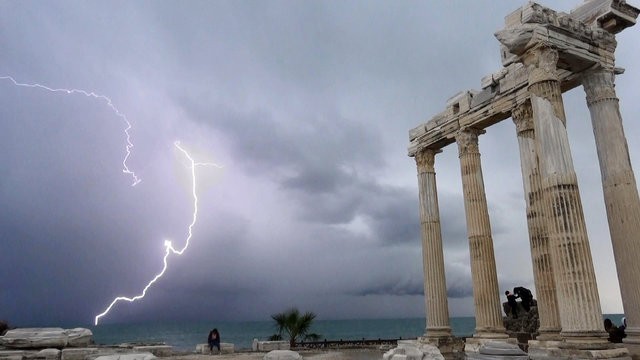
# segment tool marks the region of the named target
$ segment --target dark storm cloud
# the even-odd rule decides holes
[[[230,139],[235,139],[234,148],[246,161],[245,166],[252,169],[257,166],[265,171],[265,175],[273,179],[299,202],[301,218],[307,221],[334,224],[348,223],[358,216],[365,217],[372,227],[375,236],[385,243],[415,241],[418,237],[418,225],[417,204],[414,193],[405,189],[380,184],[376,180],[376,168],[383,166],[381,148],[374,146],[380,143],[379,137],[366,126],[338,116],[334,118],[311,113],[304,127],[300,129],[287,123],[276,121],[269,116],[261,116],[258,122],[250,116],[237,115],[219,118],[212,126],[228,133]]]
[[[266,176],[277,182],[282,188],[296,198],[300,207],[301,218],[307,221],[329,224],[350,223],[356,216],[362,216],[370,223],[376,237],[386,243],[414,241],[418,238],[418,220],[416,194],[410,190],[379,184],[376,180],[376,168],[383,166],[381,148],[374,146],[381,141],[368,127],[338,116],[331,118],[327,116],[310,113],[311,121],[306,121],[305,126],[299,127],[283,121],[278,121],[264,112],[241,114],[227,110],[217,116],[211,125],[216,129],[225,132],[230,139],[234,139],[233,147],[243,160],[243,165],[249,170],[259,169]],[[204,110],[195,108],[193,117],[199,118]]]
[[[424,289],[422,281],[417,279],[410,279],[404,280],[398,279],[385,283],[379,283],[375,284],[370,287],[362,289],[353,294],[360,296],[377,295],[413,296],[424,294]]]
[[[377,282],[367,287],[364,287],[351,293],[358,296],[383,295],[404,296],[413,296],[418,295],[422,296],[424,293],[424,287],[423,280],[418,277],[412,277],[407,279],[397,278],[382,282]],[[447,281],[447,296],[451,298],[464,298],[473,296],[473,288],[471,283],[470,276],[455,271],[459,270],[446,265],[448,278]]]
[[[132,189],[129,178],[120,172],[124,146],[121,122],[105,104],[81,96],[53,95],[0,81],[0,272],[12,275],[0,277],[0,300],[0,317],[20,324],[53,325],[60,321],[86,323],[117,294],[134,295],[161,267],[164,238],[182,245],[192,213],[189,172],[172,142],[179,139],[203,161],[220,161],[226,168],[208,173],[199,167],[200,215],[189,250],[181,257],[171,257],[169,270],[140,303],[119,305],[106,321],[129,321],[166,318],[203,319],[202,308],[217,308],[228,319],[262,319],[296,299],[299,306],[310,305],[325,318],[361,316],[423,316],[421,251],[415,162],[406,156],[407,131],[443,109],[446,99],[460,90],[479,87],[481,77],[500,69],[499,46],[493,35],[517,4],[505,1],[411,3],[378,1],[307,2],[295,1],[192,2],[178,6],[169,2],[0,2],[0,43],[4,44],[0,75],[13,75],[26,82],[41,82],[52,86],[86,88],[109,96],[132,121],[135,147],[129,164],[140,172],[144,182]],[[501,288],[532,282],[516,137],[512,122],[496,125],[479,139]],[[466,228],[457,149],[448,146],[437,158],[439,201],[449,294],[468,307],[471,285]],[[594,252],[607,255],[599,280],[613,278],[610,249],[593,142],[583,92],[565,95],[569,133],[580,183],[584,200]],[[640,109],[630,98],[638,81],[640,67],[634,59],[637,28],[620,33],[617,58],[628,70],[617,83],[624,119],[633,119]],[[632,162],[638,170],[637,123],[625,122]],[[605,280],[607,302],[618,305],[617,291]],[[567,12],[576,0],[552,4]]]

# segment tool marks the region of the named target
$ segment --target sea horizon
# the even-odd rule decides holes
[[[274,320],[269,320],[183,321],[144,321],[125,323],[110,323],[94,326],[75,324],[47,326],[68,328],[77,327],[84,327],[92,330],[95,343],[99,345],[116,345],[124,343],[165,343],[180,351],[194,351],[197,344],[206,343],[208,332],[215,327],[220,330],[222,342],[234,343],[236,349],[250,349],[253,339],[266,340],[276,332]],[[335,320],[315,319],[310,332],[319,334],[321,340],[401,339],[414,339],[424,334],[426,323],[425,317],[409,317],[411,318],[353,319],[339,319]],[[450,317],[450,323],[453,335],[460,337],[467,337],[473,334],[475,327],[475,318],[472,316]],[[616,325],[620,325],[623,314],[604,314],[603,318],[610,318]]]

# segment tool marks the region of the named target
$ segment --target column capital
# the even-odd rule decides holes
[[[467,154],[472,154],[474,153],[479,154],[478,140],[478,136],[485,133],[485,131],[481,129],[471,128],[466,128],[460,130],[455,136],[456,142],[458,143],[459,151],[460,156]]]
[[[439,149],[424,148],[419,151],[415,154],[415,159],[419,173],[428,172],[435,172],[434,168],[435,156],[438,152],[439,154],[443,150]]]
[[[517,134],[520,135],[526,131],[534,131],[533,114],[531,102],[527,100],[526,102],[519,105],[512,110],[511,116],[513,121],[516,126]]]
[[[557,81],[559,80],[557,69],[557,64],[559,57],[558,51],[550,45],[543,43],[529,50],[523,57],[523,61],[529,71],[529,85],[531,85],[539,82],[552,80]]]
[[[610,100],[618,100],[615,90],[615,75],[613,70],[600,68],[587,71],[582,78],[582,82],[586,95],[587,104],[590,106],[593,104],[603,101]]]

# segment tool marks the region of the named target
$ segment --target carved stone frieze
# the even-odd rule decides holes
[[[574,18],[566,13],[560,13],[536,3],[530,2],[523,11],[522,20],[522,24],[540,24],[553,26],[571,32],[574,36],[597,43],[602,46],[608,48],[615,48],[616,44],[615,36],[609,32],[600,28],[595,28],[588,25],[584,22]]]
[[[603,69],[596,70],[587,72],[583,78],[582,81],[586,95],[587,104],[590,105],[603,101],[611,100],[618,101],[615,89],[615,82],[614,84],[615,76],[613,72]]]

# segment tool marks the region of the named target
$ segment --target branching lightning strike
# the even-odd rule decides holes
[[[204,163],[196,162],[184,148],[180,146],[180,142],[178,141],[174,142],[174,144],[177,149],[183,153],[185,157],[189,160],[191,172],[193,204],[194,208],[193,212],[192,221],[188,228],[188,235],[186,239],[184,247],[177,251],[173,246],[170,240],[165,240],[164,244],[165,248],[165,254],[163,260],[163,268],[144,288],[141,294],[133,297],[126,297],[122,296],[116,297],[104,311],[95,317],[94,325],[98,325],[99,319],[108,313],[115,304],[120,301],[124,301],[133,302],[142,298],[146,295],[147,290],[164,274],[168,266],[167,259],[170,254],[182,255],[184,251],[188,248],[190,240],[193,234],[192,230],[197,221],[198,207],[198,199],[196,191],[196,175],[195,170],[197,166],[213,166],[218,168],[222,168],[222,166],[212,163]]]
[[[56,93],[59,92],[69,94],[80,94],[100,100],[105,101],[107,105],[111,108],[113,112],[125,122],[126,126],[124,130],[126,138],[126,154],[122,162],[123,168],[123,173],[130,175],[133,179],[132,187],[133,186],[137,185],[141,180],[135,173],[129,169],[127,162],[131,154],[131,150],[134,146],[131,141],[131,137],[129,131],[132,127],[126,116],[117,109],[109,97],[92,92],[78,89],[53,88],[36,83],[32,84],[17,82],[12,76],[0,76],[0,80],[10,80],[15,86],[41,89]]]
[[[182,255],[188,247],[193,234],[193,228],[197,222],[198,206],[198,199],[196,189],[196,167],[201,166],[213,166],[219,168],[223,167],[214,163],[196,162],[186,150],[181,146],[179,141],[175,141],[174,146],[187,158],[190,163],[192,192],[193,200],[193,210],[192,221],[188,227],[188,234],[183,247],[179,250],[175,249],[170,240],[164,240],[165,254],[163,258],[163,268],[144,288],[141,294],[133,297],[117,296],[104,311],[96,316],[93,324],[98,325],[100,319],[108,313],[117,302],[122,301],[134,302],[144,297],[147,291],[157,280],[163,276],[168,266],[168,258],[170,254]],[[133,176],[133,187],[142,180],[127,166],[127,161],[131,154],[131,150],[133,147],[130,136],[129,131],[132,127],[126,116],[117,109],[109,97],[80,89],[75,89],[53,88],[39,84],[30,84],[17,82],[12,76],[0,76],[0,80],[9,80],[16,86],[22,87],[37,88],[53,92],[60,92],[68,94],[80,94],[100,100],[104,100],[111,110],[126,123],[125,131],[126,139],[126,154],[122,162],[123,166],[123,173]]]

